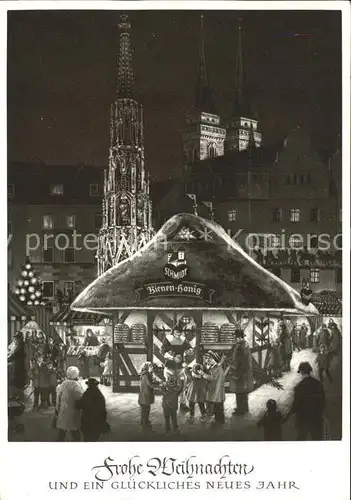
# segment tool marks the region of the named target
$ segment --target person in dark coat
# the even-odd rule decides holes
[[[25,387],[28,382],[28,378],[27,361],[28,355],[22,332],[18,331],[14,336],[14,340],[11,351],[8,353],[7,360],[11,367],[11,375],[9,379],[10,390],[15,394],[16,393],[20,399],[23,399],[23,392]]]
[[[337,325],[334,321],[333,319],[330,319],[328,323],[328,327],[330,334],[330,347],[329,351],[331,359],[338,356],[341,352],[342,342],[342,338],[341,333]]]
[[[201,414],[201,421],[204,421],[206,412],[205,407],[206,396],[207,390],[207,382],[203,375],[205,375],[202,364],[196,363],[192,366],[191,376],[191,380],[188,388],[187,395],[187,399],[189,403],[190,412],[189,419],[191,423],[194,421],[195,409],[195,405],[197,404],[200,410]]]
[[[153,378],[153,374],[154,368],[152,362],[145,362],[142,366],[140,372],[140,389],[138,401],[141,409],[141,425],[143,430],[151,429],[151,424],[149,419],[151,407],[155,400],[154,394],[154,390],[159,387],[159,383]]]
[[[83,395],[76,403],[76,407],[81,410],[81,431],[84,441],[94,442],[99,440],[101,434],[107,432],[109,428],[107,421],[107,416],[105,398],[98,387],[99,383],[96,379],[91,378],[86,381],[87,388]]]
[[[247,414],[249,411],[249,404],[248,397],[249,393],[253,391],[254,387],[254,382],[252,366],[252,356],[250,347],[245,338],[245,333],[240,327],[235,332],[234,343],[231,356],[228,360],[229,383],[230,391],[235,393],[236,397],[236,408],[233,412],[233,416],[241,416]]]
[[[47,343],[47,356],[52,362],[55,367],[57,367],[60,355],[60,348],[57,342],[56,343],[52,337],[49,337]]]
[[[293,347],[293,351],[297,351],[298,353],[301,349],[300,347],[299,336],[299,332],[297,326],[298,325],[294,325],[291,332],[291,336]]]
[[[104,336],[101,341],[101,343],[97,353],[96,363],[99,367],[100,375],[100,383],[101,385],[105,385],[105,381],[103,375],[104,368],[103,364],[107,358],[107,354],[111,353],[111,348],[107,342],[107,340]]]
[[[317,355],[317,362],[319,374],[319,379],[322,384],[323,384],[323,375],[325,371],[325,373],[330,383],[332,383],[332,378],[329,370],[330,364],[330,360],[331,358],[327,348],[323,345],[320,345],[318,357]]]
[[[307,342],[308,328],[306,324],[304,323],[302,323],[299,330],[299,345],[301,349],[305,349],[307,346]]]
[[[162,395],[162,405],[164,416],[165,428],[165,432],[168,433],[172,431],[176,433],[179,429],[177,418],[177,413],[179,405],[179,396],[182,390],[183,386],[182,382],[178,380],[175,376],[169,375],[166,381],[160,388]]]
[[[208,381],[206,392],[206,402],[213,408],[214,420],[213,425],[221,425],[225,423],[224,407],[225,395],[225,373],[223,369],[225,358],[223,354],[209,350],[205,355],[204,359],[206,366],[206,372],[203,373],[203,378]]]
[[[264,433],[264,440],[269,441],[278,441],[282,440],[282,425],[284,420],[282,414],[277,408],[277,404],[275,400],[269,399],[266,404],[266,411],[263,417],[257,422],[257,427],[263,427]]]
[[[293,350],[293,345],[292,341],[291,336],[288,331],[288,329],[284,321],[285,320],[281,320],[279,324],[279,338],[281,353],[283,364],[283,372],[289,372],[291,368],[291,362]]]
[[[47,399],[47,393],[46,391],[48,386],[43,357],[39,356],[37,359],[32,362],[31,376],[34,390],[34,395],[33,410],[37,409],[40,406],[45,406]]]
[[[307,440],[308,436],[313,440],[323,440],[323,415],[325,407],[325,395],[321,382],[315,378],[311,376],[312,368],[308,362],[300,363],[298,371],[303,377],[302,381],[295,387],[293,403],[289,414],[295,414],[296,418],[297,440]]]
[[[88,379],[90,375],[89,360],[89,359],[85,351],[84,350],[79,354],[78,359],[80,372],[83,380]]]
[[[323,324],[317,336],[316,341],[316,348],[318,348],[319,349],[321,345],[326,346],[324,347],[328,350],[330,346],[331,337],[330,333],[326,324]]]
[[[58,384],[57,381],[57,369],[53,362],[50,360],[46,363],[47,375],[48,379],[47,400],[48,405],[56,406],[56,389]]]
[[[95,347],[100,345],[99,341],[97,337],[90,328],[86,330],[86,336],[83,345],[85,347]]]

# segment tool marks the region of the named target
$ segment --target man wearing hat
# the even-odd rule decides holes
[[[95,378],[89,378],[86,382],[87,388],[83,395],[76,403],[76,407],[82,410],[81,419],[81,433],[82,431],[84,441],[98,441],[102,433],[106,432],[108,428],[106,408],[105,398],[98,387],[99,383]]]
[[[241,328],[237,328],[235,332],[235,338],[231,357],[229,361],[229,385],[230,391],[235,393],[236,397],[236,408],[232,415],[239,416],[244,415],[249,412],[248,395],[254,388],[254,383],[252,367],[252,356],[250,348],[246,341],[244,332]]]
[[[312,376],[312,368],[309,362],[303,362],[299,364],[298,373],[302,375],[302,380],[296,386],[294,392],[294,397],[292,406],[289,415],[294,413],[296,416],[297,440],[307,440],[308,436],[313,440],[323,440],[323,415],[325,407],[325,395],[321,382]]]

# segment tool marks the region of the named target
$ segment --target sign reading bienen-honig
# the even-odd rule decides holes
[[[167,253],[167,262],[163,268],[164,276],[172,281],[165,281],[154,283],[146,283],[141,287],[136,290],[137,298],[137,302],[142,302],[155,297],[193,297],[201,299],[206,302],[211,303],[214,290],[210,289],[207,285],[200,283],[188,281],[183,281],[188,275],[188,267],[184,250],[181,248],[174,252]]]

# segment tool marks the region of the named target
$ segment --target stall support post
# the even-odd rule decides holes
[[[154,315],[151,311],[147,310],[147,361],[153,362],[153,327]]]
[[[203,316],[202,312],[199,312],[196,316],[196,318],[194,318],[196,322],[196,334],[195,341],[196,339],[195,346],[195,358],[197,363],[202,363],[202,359],[201,338],[201,329],[203,321]]]
[[[114,336],[115,325],[119,320],[119,313],[117,312],[113,314],[112,319],[112,344],[113,348],[112,351],[113,361],[112,365],[113,369],[112,375],[113,374],[112,389],[113,393],[118,392],[119,386],[119,370],[118,355],[117,346],[115,342],[115,334]]]

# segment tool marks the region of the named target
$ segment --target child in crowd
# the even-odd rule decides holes
[[[271,353],[270,364],[269,368],[271,373],[274,377],[278,378],[282,377],[283,373],[282,374],[283,361],[280,348],[280,344],[279,339],[274,339],[271,344]]]
[[[49,361],[47,364],[48,380],[48,392],[47,396],[48,404],[54,406],[56,406],[56,394],[57,380],[57,376],[56,369],[53,363],[54,362]]]
[[[266,404],[266,411],[263,417],[257,422],[257,427],[263,427],[264,433],[264,441],[278,441],[282,440],[282,426],[284,419],[281,413],[277,408],[277,404],[275,400],[269,399]]]
[[[214,414],[214,425],[225,424],[224,411],[225,389],[224,385],[225,381],[225,374],[222,366],[225,360],[225,357],[219,353],[208,351],[206,355],[206,362],[208,373],[203,372],[203,378],[208,381],[206,395],[206,401],[212,405]]]
[[[180,374],[180,381],[181,379],[183,389],[180,395],[180,410],[184,412],[188,412],[189,410],[187,398],[187,396],[189,385],[191,381],[191,367],[190,367],[185,363],[184,362],[182,370]]]
[[[48,381],[48,372],[46,364],[44,360],[43,356],[39,356],[35,361],[34,359],[31,370],[31,376],[33,383],[34,393],[34,397],[33,410],[39,407],[44,407],[47,405]]]
[[[173,375],[168,375],[166,380],[160,388],[163,395],[162,398],[162,406],[164,415],[165,425],[165,430],[167,434],[173,430],[173,432],[178,432],[179,430],[177,419],[178,404],[179,396],[182,390],[183,386],[182,382],[177,380],[177,378]]]
[[[100,365],[103,367],[102,380],[103,385],[108,386],[112,385],[111,384],[112,377],[113,371],[113,367],[112,354],[113,353],[109,352],[106,354],[105,361]]]
[[[330,355],[327,348],[323,343],[319,347],[319,353],[317,357],[317,362],[319,373],[319,378],[321,383],[323,384],[323,375],[325,371],[325,373],[330,383],[332,383],[332,380],[331,375],[329,370],[330,362]]]
[[[195,409],[195,405],[198,404],[201,414],[201,421],[204,422],[205,418],[205,404],[206,396],[207,382],[204,377],[205,373],[204,373],[202,365],[196,362],[193,366],[191,373],[191,381],[187,393],[187,397],[189,404],[190,411],[189,420],[191,423],[194,421]]]
[[[159,384],[153,379],[153,374],[154,368],[152,362],[146,362],[141,366],[140,377],[140,391],[138,400],[141,410],[141,425],[143,430],[147,430],[151,428],[151,424],[149,419],[151,406],[154,402],[154,389],[158,387]]]

